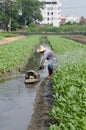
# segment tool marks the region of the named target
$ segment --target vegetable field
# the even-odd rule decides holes
[[[53,35],[54,36],[48,35],[47,37],[53,50],[57,55],[58,59],[58,66],[56,70],[52,79],[53,83],[53,89],[55,93],[53,96],[54,96],[55,100],[54,106],[49,114],[55,121],[55,124],[51,124],[49,130],[86,130],[86,46],[67,39],[63,38],[62,37]],[[25,58],[28,57],[29,59],[33,53],[34,47],[39,44],[41,36],[36,35],[32,35],[24,39],[17,41],[11,43],[11,44],[0,46],[0,74],[7,71],[14,69],[18,64],[23,64]]]
[[[85,45],[77,44],[76,42],[59,37],[55,36],[48,36],[48,40],[49,40],[53,49],[58,56],[58,67],[56,71],[52,80],[53,80],[53,89],[55,93],[54,97],[55,99],[55,104],[50,114],[52,116],[56,123],[55,124],[51,124],[50,129],[51,130],[86,130],[86,47]]]
[[[10,44],[2,46],[0,46],[0,73],[2,73],[10,70],[17,66],[18,64],[22,64],[23,63],[25,58],[28,57],[28,58],[33,54],[33,50],[36,45],[40,43],[39,42],[40,36],[30,36],[25,39],[24,37],[24,39],[13,42]]]

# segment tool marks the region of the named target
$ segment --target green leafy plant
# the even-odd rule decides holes
[[[32,51],[37,44],[39,44],[39,40],[40,36],[36,36],[32,35],[34,36],[30,36],[24,39],[16,41],[10,44],[2,46],[0,46],[0,73],[8,71],[12,69],[18,65],[18,64],[22,64],[24,62],[24,58],[28,57],[29,58],[32,54],[33,52]]]
[[[58,68],[57,68],[53,78],[53,89],[55,93],[54,97],[55,99],[55,105],[51,111],[50,115],[54,118],[55,122],[59,122],[59,125],[57,126],[53,124],[50,126],[50,130],[85,130],[86,128],[85,121],[86,123],[86,46],[79,44],[78,44],[75,42],[68,40],[67,39],[55,36],[48,36],[48,40],[49,40],[51,45],[53,49],[58,55]]]

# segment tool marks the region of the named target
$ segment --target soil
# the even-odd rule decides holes
[[[38,85],[38,90],[37,95],[35,101],[35,109],[33,114],[32,117],[30,124],[28,128],[28,130],[48,130],[48,129],[50,125],[50,123],[53,123],[53,119],[49,116],[49,113],[51,110],[52,109],[54,100],[53,95],[54,94],[52,88],[52,84],[51,79],[46,79],[42,81],[41,82],[39,86]]]
[[[37,93],[34,106],[34,112],[31,119],[29,126],[28,125],[28,130],[48,130],[51,123],[53,123],[51,124],[55,123],[51,117],[49,116],[49,112],[50,112],[54,104],[53,105],[54,101],[53,95],[54,93],[52,89],[52,86],[53,84],[51,79],[44,79],[43,81],[42,79],[37,87]],[[1,46],[3,44],[7,44],[15,40],[18,40],[22,38],[25,38],[25,36],[17,36],[19,37],[10,38],[6,38],[1,41],[0,42]],[[84,43],[86,45],[86,38],[85,38],[81,40],[80,38],[80,40],[76,38],[76,42],[77,41],[79,40],[79,41],[80,43]],[[75,40],[71,37],[69,37],[69,38]],[[85,42],[83,42],[84,40]],[[57,123],[58,125],[58,122]]]

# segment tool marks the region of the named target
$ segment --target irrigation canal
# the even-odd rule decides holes
[[[13,79],[0,83],[0,130],[27,130],[28,125],[32,114],[34,110],[33,107],[34,109],[34,101],[36,93],[36,91],[37,87],[33,86],[26,87],[24,83],[24,79],[22,78],[15,78],[17,79]]]
[[[39,72],[41,81],[36,84],[27,84],[27,86],[24,82],[25,76],[24,72],[23,74],[20,74],[20,77],[11,78],[11,79],[0,82],[0,130],[27,130],[29,124],[31,119],[31,117],[34,111],[34,104],[37,90],[38,84],[39,86],[43,78],[47,76],[47,73],[45,69],[43,73],[41,69]],[[31,68],[38,67],[38,65],[36,65],[36,61],[37,63],[39,62],[37,58],[38,56],[37,57],[29,59],[28,63],[26,67],[28,66],[28,68],[27,69],[31,67]]]

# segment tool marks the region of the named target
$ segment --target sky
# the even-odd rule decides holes
[[[70,16],[70,15],[74,16],[81,17],[81,16],[86,17],[86,0],[62,0],[62,14],[65,16]]]

